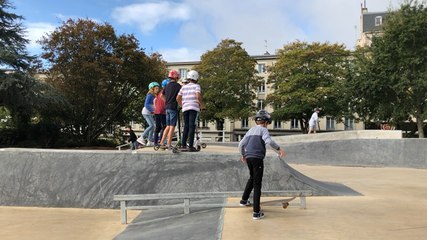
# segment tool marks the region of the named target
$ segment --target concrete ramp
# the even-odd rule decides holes
[[[323,195],[330,196],[340,196],[344,195],[353,196],[361,195],[361,194],[346,186],[342,184],[338,183],[324,182],[315,180],[301,173],[290,166],[284,161],[277,156],[277,160],[281,163],[282,167],[286,173],[290,177],[286,182],[289,184],[295,184],[295,188],[302,189],[312,189],[315,195],[319,196]]]
[[[113,202],[112,197],[116,194],[162,193],[187,192],[243,191],[245,185],[248,178],[248,171],[246,165],[240,162],[238,153],[230,153],[226,154],[205,152],[173,154],[169,152],[138,152],[134,154],[129,151],[89,151],[29,149],[1,149],[0,154],[0,205],[21,206],[107,208],[117,207],[119,203]],[[325,183],[314,180],[296,171],[275,155],[270,155],[266,157],[263,184],[263,190],[312,190],[315,196],[357,195],[358,193],[338,183]]]

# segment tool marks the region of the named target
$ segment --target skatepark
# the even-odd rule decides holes
[[[282,136],[276,139],[285,149],[288,155],[282,162],[271,150],[267,156],[262,190],[311,190],[314,196],[307,197],[307,209],[300,209],[296,200],[286,209],[276,206],[263,206],[266,217],[258,222],[251,219],[252,208],[201,208],[184,215],[181,209],[160,209],[128,212],[129,224],[125,225],[120,224],[120,213],[117,202],[112,200],[114,194],[240,191],[247,178],[247,169],[239,160],[236,144],[212,145],[197,153],[185,153],[155,152],[149,149],[134,151],[92,151],[25,149],[0,149],[0,180],[1,184],[0,217],[2,239],[247,239],[424,239],[427,233],[427,221],[424,216],[427,212],[426,190],[427,170],[425,139],[401,139],[373,136],[348,138],[344,135],[323,140],[320,133],[312,139],[293,141]],[[229,198],[228,202],[237,202],[239,198]],[[276,199],[263,197],[262,201]]]

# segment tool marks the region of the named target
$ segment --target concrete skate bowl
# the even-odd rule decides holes
[[[112,200],[113,195],[121,194],[196,192],[242,191],[248,178],[248,171],[246,165],[240,162],[238,153],[233,154],[207,153],[203,152],[174,154],[167,152],[160,152],[152,153],[140,152],[133,154],[128,151],[52,150],[32,149],[1,149],[0,154],[0,205],[19,206],[64,207],[95,208],[116,208],[118,203]],[[358,195],[358,193],[347,187],[337,183],[327,183],[314,180],[300,173],[273,154],[266,157],[263,184],[263,190],[312,190],[314,196]]]

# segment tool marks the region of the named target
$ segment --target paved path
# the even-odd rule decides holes
[[[301,210],[296,207],[290,207],[285,210],[275,207],[264,208],[267,217],[259,221],[251,220],[251,209],[226,209],[222,240],[251,239],[291,239],[295,240],[328,239],[427,239],[427,170],[398,168],[369,168],[318,166],[292,165],[299,171],[306,175],[322,181],[330,181],[342,183],[365,195],[354,197],[315,197],[307,199],[307,210]]]

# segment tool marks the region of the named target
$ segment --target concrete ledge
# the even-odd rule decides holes
[[[334,132],[311,134],[304,134],[296,135],[282,136],[274,137],[274,140],[280,143],[288,143],[307,142],[330,141],[340,140],[359,139],[402,139],[402,131],[398,130],[356,130],[352,131],[346,131]]]
[[[287,152],[287,156],[286,160],[291,163],[327,165],[344,166],[364,166],[387,167],[425,168],[427,168],[427,139],[348,139],[350,140],[319,141],[299,143],[282,144]]]

